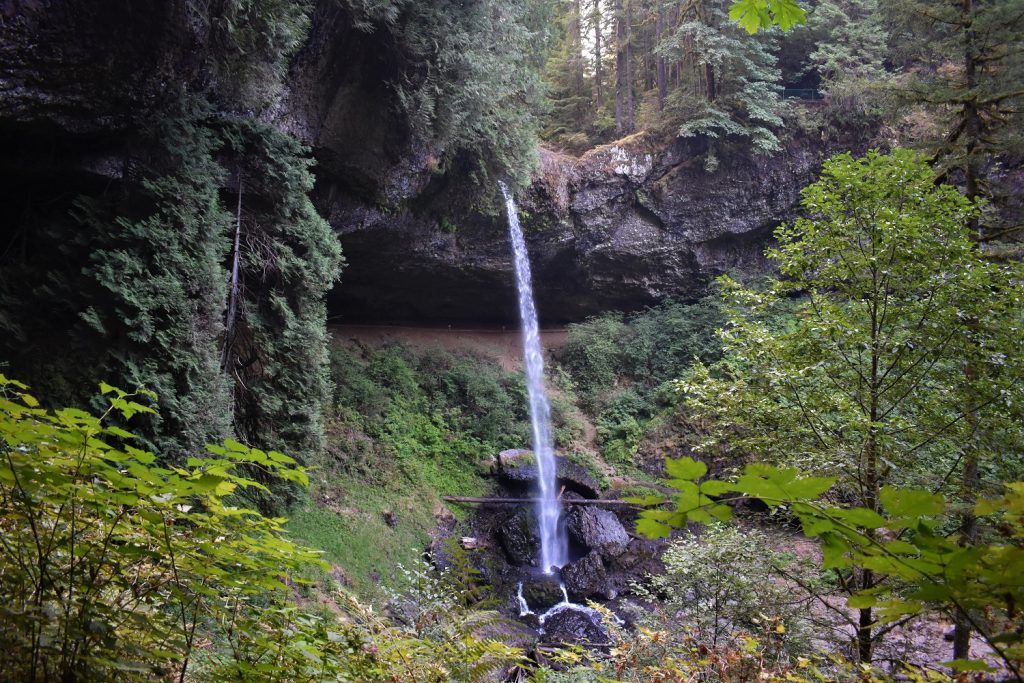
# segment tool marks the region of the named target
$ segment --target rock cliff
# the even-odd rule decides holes
[[[736,157],[713,174],[705,171],[700,143],[682,140],[665,147],[642,133],[572,158],[547,149],[540,149],[541,171],[534,183],[520,196],[520,211],[531,254],[538,308],[544,324],[577,320],[607,309],[636,309],[668,297],[689,300],[702,296],[713,277],[726,272],[760,273],[768,267],[763,254],[773,228],[793,215],[801,188],[813,180],[822,154],[808,145],[795,143],[777,157]],[[434,211],[381,208],[337,193],[328,203],[328,218],[341,236],[349,266],[330,303],[334,314],[355,320],[514,323],[516,314],[511,260],[503,215],[448,216]]]
[[[284,90],[260,116],[311,146],[317,162],[316,204],[340,236],[348,265],[328,304],[333,319],[347,321],[514,324],[516,315],[511,261],[503,216],[493,210],[455,208],[459,187],[438,192],[437,151],[416,147],[393,108],[387,46],[371,42],[380,38],[359,30],[342,4],[324,1],[318,4],[306,42],[293,59]],[[759,272],[767,268],[762,252],[774,226],[791,216],[801,188],[812,180],[821,159],[820,144],[793,142],[777,157],[729,157],[714,174],[704,170],[700,141],[678,141],[666,147],[641,133],[574,158],[542,148],[538,178],[519,197],[533,263],[536,295],[543,324],[558,324],[609,309],[635,309],[667,297],[697,299],[716,275],[730,271]],[[95,191],[132,173],[134,127],[184,83],[210,78],[199,69],[204,54],[217,48],[204,27],[191,25],[180,3],[96,3],[86,6],[67,0],[2,0],[0,32],[0,194],[18,206],[32,198],[34,211],[66,211],[76,193]],[[464,205],[497,206],[492,198]],[[201,86],[216,91],[216,81]]]

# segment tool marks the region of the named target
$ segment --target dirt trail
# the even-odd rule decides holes
[[[511,371],[518,370],[522,362],[522,343],[519,330],[515,328],[446,328],[387,325],[331,325],[328,330],[338,342],[354,341],[374,348],[393,342],[400,342],[416,348],[440,348],[450,351],[468,351],[496,359],[504,369]],[[547,354],[564,344],[567,334],[564,328],[541,329],[541,346]]]

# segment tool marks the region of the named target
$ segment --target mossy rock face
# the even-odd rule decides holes
[[[552,644],[577,645],[593,648],[598,648],[607,646],[611,640],[604,626],[600,622],[600,616],[594,610],[583,610],[576,606],[561,608],[552,611],[546,615],[543,625],[543,641]]]
[[[558,574],[544,575],[538,573],[523,582],[522,594],[530,609],[538,614],[562,602],[564,598],[560,584],[560,578]]]
[[[535,456],[532,451],[523,449],[515,449],[499,452],[497,473],[502,482],[513,487],[531,489],[536,488],[538,469]],[[562,456],[556,456],[557,480],[558,486],[587,498],[599,498],[599,484],[584,468]]]

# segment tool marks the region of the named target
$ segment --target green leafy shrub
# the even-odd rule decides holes
[[[526,411],[527,401],[524,381],[521,374],[506,372],[494,363],[472,355],[460,355],[433,351],[425,353],[418,359],[417,369],[420,380],[435,406],[450,415],[454,426],[482,441],[505,447],[521,443],[524,436],[522,426],[527,417]]]
[[[566,342],[559,353],[558,360],[570,377],[578,392],[581,405],[593,414],[599,414],[619,386],[630,385],[645,399],[647,413],[652,415],[656,406],[664,404],[657,395],[657,387],[678,377],[696,359],[711,363],[721,358],[722,346],[714,331],[726,320],[717,297],[710,297],[692,305],[668,301],[651,308],[626,316],[616,313],[609,313],[569,326]]]
[[[637,393],[628,389],[616,395],[600,415],[596,423],[598,440],[606,459],[610,462],[622,465],[630,464],[635,456],[644,432],[641,422],[644,418],[647,411],[647,407]]]
[[[807,653],[810,630],[810,596],[806,595],[802,601],[794,598],[792,587],[784,584],[773,567],[783,568],[792,563],[791,558],[772,550],[763,533],[754,528],[709,524],[699,534],[675,540],[662,557],[665,567],[665,574],[648,576],[644,582],[635,586],[637,593],[656,604],[653,615],[644,621],[648,627],[690,632],[695,640],[714,648],[738,648],[746,638],[755,637],[761,645],[763,657],[772,659],[772,665],[784,663],[789,657]]]
[[[565,343],[559,353],[559,361],[571,377],[577,389],[581,405],[591,412],[596,412],[603,403],[605,394],[610,393],[623,369],[621,351],[629,331],[620,315],[607,314],[579,323],[570,325]]]
[[[135,400],[141,397],[101,384],[110,405],[100,418],[74,408],[43,410],[23,385],[0,375],[0,454],[0,513],[4,540],[0,547],[0,600],[3,616],[0,632],[0,669],[13,680],[140,680],[184,670],[197,643],[197,630],[211,623],[231,626],[223,635],[229,640],[249,640],[276,664],[294,652],[295,643],[270,649],[266,629],[280,625],[290,576],[305,564],[318,561],[316,553],[294,545],[281,535],[281,521],[235,505],[231,494],[264,485],[240,474],[240,467],[253,467],[304,486],[307,474],[289,456],[252,449],[232,440],[209,448],[207,455],[170,469],[158,466],[154,454],[130,445],[134,436],[110,422],[114,414],[126,419],[153,411]],[[254,599],[270,606],[257,618],[248,606]]]
[[[77,409],[44,410],[22,384],[0,375],[0,524],[0,671],[4,680],[38,682],[54,680],[95,681],[205,680],[255,682],[442,680],[482,681],[523,661],[521,651],[500,643],[488,629],[496,617],[477,599],[484,591],[477,578],[463,570],[436,575],[423,568],[416,572],[414,605],[417,619],[386,620],[342,592],[334,596],[337,611],[315,610],[300,603],[295,593],[312,568],[328,569],[317,552],[295,545],[282,534],[284,521],[238,506],[236,493],[265,486],[240,472],[254,467],[304,487],[307,473],[286,455],[258,450],[230,440],[175,468],[159,467],[155,454],[132,446],[133,435],[110,422],[115,413],[125,420],[153,410],[139,401],[151,393],[132,394],[101,384],[109,408],[99,418]]]
[[[689,522],[727,521],[733,509],[721,500],[759,500],[773,510],[787,510],[795,517],[806,537],[819,539],[823,553],[822,568],[838,573],[849,596],[846,606],[859,610],[875,610],[867,631],[858,635],[875,641],[886,632],[884,626],[910,617],[937,612],[951,618],[965,614],[975,631],[999,657],[1007,671],[1019,679],[1024,656],[1024,616],[1018,606],[1024,598],[1020,569],[1024,564],[1024,482],[1009,482],[1002,496],[979,500],[973,509],[979,523],[990,531],[975,542],[961,534],[941,534],[941,526],[960,513],[959,506],[937,493],[925,489],[882,487],[877,508],[836,505],[829,494],[838,480],[833,477],[808,477],[793,469],[757,463],[747,465],[735,481],[703,480],[708,467],[689,458],[666,461],[666,471],[674,478],[667,482],[676,492],[674,509],[649,509],[642,512],[637,531],[652,537],[667,535],[671,527],[683,527]],[[979,660],[955,660],[949,664],[957,671],[988,671],[991,667]],[[855,572],[868,571],[877,579],[868,586],[851,580]],[[657,495],[638,502],[653,505],[663,502]]]

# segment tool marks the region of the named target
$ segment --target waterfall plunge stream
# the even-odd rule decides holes
[[[564,528],[559,523],[561,508],[557,493],[556,466],[553,444],[549,404],[544,389],[544,363],[540,345],[538,322],[533,294],[530,263],[514,199],[505,184],[500,184],[505,201],[514,259],[522,333],[533,440],[533,449],[538,471],[539,499],[537,506],[541,545],[540,565],[545,574],[550,574],[553,568],[560,568],[568,563],[568,542]]]

